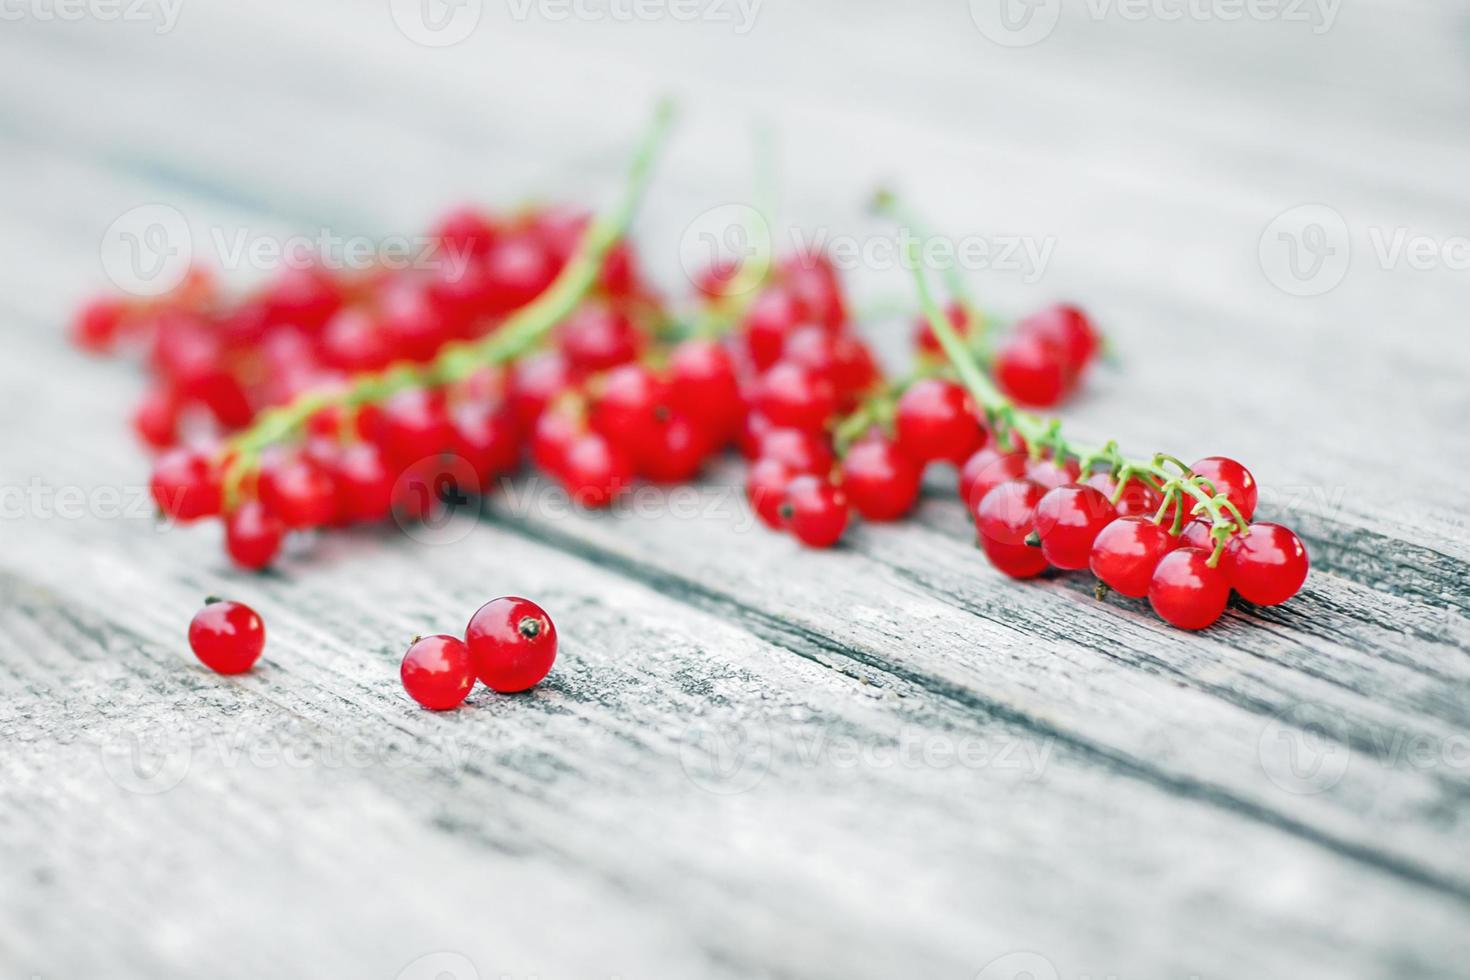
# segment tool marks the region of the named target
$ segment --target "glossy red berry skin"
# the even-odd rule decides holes
[[[344,522],[372,522],[386,519],[391,511],[395,478],[387,467],[377,446],[367,442],[356,442],[342,447],[337,455],[333,470],[333,479],[337,493],[337,516]]]
[[[765,371],[779,359],[786,335],[804,321],[806,312],[799,299],[791,292],[779,286],[764,290],[752,301],[742,323],[747,351],[752,365],[759,371]]]
[[[450,211],[443,215],[435,226],[433,234],[440,244],[442,251],[437,255],[443,260],[456,260],[467,256],[482,257],[498,238],[498,232],[493,222],[479,210],[471,206],[463,206]]]
[[[891,521],[902,517],[912,510],[920,494],[921,472],[916,464],[893,443],[883,439],[864,439],[850,447],[842,463],[842,486],[853,506],[864,519],[872,521]]]
[[[1049,566],[1039,548],[1023,544],[1016,545],[999,542],[982,536],[979,540],[982,550],[995,568],[1011,578],[1020,579],[1034,578],[1046,571]]]
[[[1116,512],[1107,498],[1094,487],[1074,483],[1053,488],[1044,495],[1036,506],[1035,529],[1041,541],[1041,551],[1050,564],[1061,569],[1076,570],[1088,567],[1093,545],[1100,532],[1116,519]]]
[[[1190,468],[1196,475],[1207,478],[1217,494],[1225,495],[1240,511],[1242,516],[1248,521],[1253,517],[1258,500],[1258,489],[1253,476],[1243,465],[1232,459],[1218,456],[1204,458],[1193,463]]]
[[[826,439],[811,432],[793,428],[778,427],[765,429],[757,438],[756,455],[758,459],[775,459],[783,463],[793,474],[804,473],[823,475],[829,473],[834,462],[834,456]]]
[[[697,339],[680,342],[669,355],[669,395],[670,403],[708,433],[717,445],[724,446],[739,430],[743,408],[736,371],[729,353],[717,341]]]
[[[237,566],[249,570],[259,570],[269,566],[279,553],[286,530],[284,524],[257,501],[245,501],[229,515],[225,523],[225,545],[228,553]]]
[[[301,529],[324,526],[332,522],[336,512],[336,489],[329,471],[308,457],[294,455],[273,462],[262,469],[259,479],[260,502],[288,528]]]
[[[682,483],[694,479],[712,449],[712,443],[707,433],[682,414],[675,414],[659,425],[637,453],[639,471],[650,480],[659,483]]]
[[[84,350],[95,353],[106,352],[111,348],[117,337],[126,312],[126,305],[121,301],[108,296],[89,301],[78,312],[71,326],[71,338],[74,344]]]
[[[1042,337],[1026,334],[1018,334],[1009,340],[997,354],[994,366],[996,385],[1009,397],[1020,404],[1036,408],[1056,407],[1070,392],[1073,378],[1062,347]]]
[[[368,311],[356,308],[347,308],[337,313],[325,326],[321,341],[322,355],[326,364],[350,373],[381,370],[394,358],[395,348],[387,334]],[[416,359],[424,355],[420,353],[406,354]],[[432,354],[436,344],[430,347],[428,354]]]
[[[814,475],[804,474],[793,478],[787,486],[781,510],[787,529],[804,545],[815,548],[829,548],[839,540],[848,523],[848,501],[843,489]]]
[[[578,505],[596,509],[607,506],[631,483],[634,473],[634,463],[623,450],[598,433],[588,432],[576,438],[567,446],[561,462],[560,475],[568,492]]]
[[[596,384],[589,420],[589,426],[626,450],[633,452],[651,441],[668,413],[668,385],[643,364],[631,363],[618,366],[606,372]]]
[[[1068,458],[1061,465],[1048,458],[1028,459],[1026,466],[1026,477],[1049,489],[1077,482],[1080,476],[1080,469],[1076,460]]]
[[[985,443],[986,434],[971,409],[967,394],[958,384],[943,379],[924,378],[909,386],[899,398],[895,408],[895,422],[898,445],[920,465],[939,460],[948,461],[960,465]]]
[[[604,370],[636,360],[641,348],[642,336],[628,315],[622,311],[598,304],[587,304],[579,308],[559,329],[560,347],[574,370],[590,373]]]
[[[147,446],[156,449],[166,449],[176,444],[179,406],[173,393],[165,387],[154,387],[147,392],[136,408],[132,417],[133,429]]]
[[[808,368],[790,361],[781,361],[771,367],[760,379],[756,401],[757,410],[776,426],[787,426],[813,432],[820,430],[837,409],[836,391],[830,379]]]
[[[982,538],[1004,545],[1023,545],[1035,528],[1036,508],[1047,490],[1032,480],[1021,479],[1000,484],[988,492],[981,501],[975,515],[977,530]]]
[[[502,693],[514,693],[530,689],[547,676],[553,665],[557,651],[557,632],[551,619],[542,608],[527,599],[516,597],[502,597],[485,604],[472,617],[466,631],[466,643],[473,658],[478,678],[493,690]]]
[[[780,530],[785,526],[781,510],[787,485],[796,474],[783,462],[774,458],[763,458],[754,462],[747,471],[746,488],[747,499],[759,520],[773,530]]]
[[[1154,571],[1160,560],[1177,545],[1166,529],[1144,516],[1123,516],[1104,527],[1095,540],[1089,556],[1089,567],[1100,580],[1115,591],[1133,598],[1141,598],[1147,595]]]
[[[1017,332],[1043,338],[1058,346],[1064,355],[1064,362],[1072,374],[1078,374],[1096,357],[1100,344],[1098,333],[1088,316],[1077,307],[1066,304],[1059,304],[1042,309],[1026,317],[1017,326]]]
[[[1250,525],[1246,532],[1233,537],[1227,546],[1222,564],[1226,568],[1232,587],[1246,600],[1259,605],[1275,605],[1285,602],[1299,591],[1308,574],[1309,560],[1304,545],[1294,532],[1278,524],[1262,522]]]
[[[1134,516],[1153,517],[1162,504],[1162,495],[1156,489],[1139,479],[1130,478],[1126,487],[1115,505],[1119,517]],[[1090,474],[1084,482],[1096,488],[1111,500],[1117,489],[1117,480],[1108,471]]]
[[[181,522],[186,522],[218,514],[221,506],[220,474],[204,454],[188,449],[176,449],[163,454],[155,464],[150,483],[150,488],[154,501],[163,514]]]
[[[1186,522],[1181,532],[1176,539],[1176,547],[1193,547],[1212,552],[1215,546],[1215,542],[1212,536],[1212,521],[1206,516],[1200,516]]]
[[[451,419],[453,434],[452,439],[453,453],[467,463],[481,483],[481,491],[488,490],[491,480],[516,468],[520,455],[520,439],[513,416],[506,407],[484,400],[464,401],[454,409]]]
[[[427,709],[441,711],[459,707],[470,693],[476,680],[476,665],[467,643],[455,637],[441,634],[417,638],[408,648],[401,664],[400,675],[405,690],[414,700]]]
[[[921,315],[915,320],[914,333],[914,347],[920,354],[935,358],[944,357],[943,349],[926,316]],[[970,325],[968,316],[963,306],[957,302],[953,302],[946,308],[946,314],[951,325],[957,334],[963,338],[968,334]]]
[[[1210,551],[1183,546],[1171,551],[1161,559],[1155,568],[1148,591],[1148,598],[1153,609],[1165,621],[1178,628],[1189,630],[1203,629],[1218,620],[1226,607],[1231,587],[1225,571],[1222,567],[1209,568]]]
[[[484,259],[484,269],[487,280],[486,312],[490,314],[504,314],[525,305],[533,300],[550,285],[557,273],[555,261],[539,241],[529,234],[506,235],[491,246]]]
[[[449,449],[454,439],[452,423],[446,409],[444,395],[441,391],[412,388],[396,392],[386,400],[377,416],[374,435],[390,465],[402,468]]]
[[[795,295],[807,318],[835,332],[845,325],[847,316],[838,274],[827,255],[799,255],[792,255],[781,263],[781,272],[784,278],[784,286]]]
[[[980,502],[991,489],[1004,482],[1025,478],[1028,458],[1025,452],[1004,452],[993,446],[984,446],[968,458],[960,471],[958,488],[960,496],[973,516],[977,513]]]
[[[229,601],[210,600],[193,618],[187,631],[190,647],[201,662],[215,672],[227,675],[239,674],[248,671],[259,658],[265,644],[265,628],[258,614],[245,604]]]

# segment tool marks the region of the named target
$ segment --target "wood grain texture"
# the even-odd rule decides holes
[[[7,22],[0,52],[0,316],[8,343],[0,368],[0,975],[24,977],[939,977],[1465,977],[1470,959],[1470,547],[1457,460],[1470,458],[1466,272],[1382,262],[1372,238],[1402,228],[1443,241],[1467,230],[1463,19],[1450,11],[1357,3],[1320,36],[1301,23],[1092,20],[1071,5],[1043,44],[1008,51],[979,36],[964,4],[767,3],[747,35],[716,23],[554,21],[490,5],[474,37],[445,50],[408,44],[384,11],[324,3],[189,6],[166,35],[136,23]],[[1067,413],[1081,430],[1138,448],[1241,455],[1268,489],[1261,509],[1303,530],[1315,563],[1304,593],[1280,609],[1240,608],[1198,637],[1166,629],[1137,603],[1094,600],[1084,577],[1010,584],[981,561],[946,476],[936,473],[912,522],[856,529],[835,552],[812,554],[750,525],[728,464],[687,492],[636,495],[614,514],[577,514],[535,479],[519,479],[433,533],[350,532],[295,551],[278,571],[245,577],[224,566],[214,528],[156,527],[144,500],[145,462],[124,432],[137,375],[65,350],[59,327],[73,300],[102,279],[96,243],[112,219],[141,202],[177,206],[197,232],[384,234],[419,227],[435,208],[463,197],[604,199],[651,96],[672,86],[684,97],[686,120],[638,226],[650,268],[677,290],[680,235],[705,208],[747,199],[747,123],[764,117],[782,134],[784,214],[830,235],[883,235],[860,205],[878,181],[896,181],[947,235],[1030,233],[1056,246],[1040,281],[996,270],[976,280],[1001,310],[1073,295],[1102,313],[1120,363],[1099,373]],[[415,632],[454,630],[488,596],[532,594],[556,616],[564,650],[548,684],[524,698],[474,694],[467,709],[444,717],[415,710],[397,686],[396,658]],[[1277,213],[1320,201],[1348,220],[1354,260],[1341,285],[1319,297],[1287,297],[1262,274],[1257,242]],[[272,636],[265,666],[239,680],[210,677],[190,661],[181,628],[201,596],[225,591],[261,608]],[[864,308],[906,297],[902,270],[862,267],[848,277]],[[908,325],[876,316],[863,328],[896,359]]]

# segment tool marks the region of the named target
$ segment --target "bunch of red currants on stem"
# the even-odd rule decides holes
[[[90,350],[124,339],[146,341],[155,382],[136,418],[139,436],[161,450],[151,485],[161,512],[179,521],[222,517],[227,551],[250,570],[271,564],[289,532],[369,521],[426,519],[457,496],[480,494],[528,461],[587,508],[609,507],[634,481],[685,483],[733,443],[749,458],[746,493],[760,521],[818,549],[838,543],[854,512],[872,523],[898,520],[916,507],[926,468],[954,466],[984,554],[1006,575],[1029,579],[1049,569],[1091,569],[1103,585],[1125,596],[1147,597],[1161,617],[1178,627],[1198,629],[1219,619],[1232,591],[1258,605],[1285,602],[1306,579],[1307,555],[1295,533],[1276,524],[1251,523],[1257,496],[1252,474],[1233,460],[1213,456],[1188,467],[1168,455],[1129,460],[1114,445],[1084,448],[1063,439],[1060,427],[1019,407],[1054,407],[1076,390],[1101,352],[1102,339],[1086,312],[1065,303],[1041,308],[995,340],[992,322],[951,279],[952,305],[941,311],[916,260],[912,264],[922,312],[910,373],[889,378],[857,331],[837,271],[823,253],[797,254],[772,263],[717,264],[697,279],[694,299],[676,314],[645,281],[625,233],[662,132],[657,126],[636,156],[622,204],[596,219],[562,207],[499,216],[464,207],[441,218],[434,235],[448,261],[433,271],[334,274],[322,267],[288,271],[264,291],[226,302],[205,276],[192,276],[174,295],[144,302],[97,301],[81,312],[73,336]]]

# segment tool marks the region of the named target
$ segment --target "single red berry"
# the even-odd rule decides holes
[[[498,476],[514,469],[520,458],[520,441],[513,416],[506,407],[490,401],[477,399],[462,402],[455,407],[452,416],[452,444],[454,454],[466,461],[478,479],[486,484]]]
[[[108,297],[101,297],[87,302],[78,312],[71,325],[71,338],[74,344],[84,350],[95,353],[107,352],[117,339],[127,311],[124,301]]]
[[[1008,397],[1021,404],[1038,408],[1048,408],[1058,405],[1070,392],[1074,381],[1064,348],[1042,336],[1030,334],[1016,334],[997,353],[994,367],[996,384]]]
[[[1162,503],[1162,493],[1138,477],[1130,477],[1123,492],[1116,502],[1115,507],[1120,517],[1129,516],[1151,517],[1157,513]],[[1111,500],[1117,490],[1117,481],[1111,473],[1104,471],[1089,475],[1084,482],[1096,488]]]
[[[185,522],[218,514],[221,506],[220,476],[211,461],[202,454],[189,449],[177,449],[165,453],[156,461],[150,483],[150,488],[154,501],[162,513],[178,521]]]
[[[662,483],[681,483],[693,479],[712,450],[711,441],[705,431],[681,414],[675,414],[659,425],[647,442],[642,445],[636,455],[641,473],[652,481]]]
[[[1026,466],[1026,477],[1049,489],[1077,482],[1080,476],[1080,467],[1075,459],[1067,458],[1061,465],[1051,458],[1040,457],[1036,458],[1028,458]]]
[[[1035,529],[1036,507],[1047,491],[1041,485],[1025,478],[999,484],[985,495],[975,513],[977,530],[982,538],[1004,545],[1023,545]]]
[[[1143,516],[1133,515],[1114,520],[1101,530],[1094,542],[1089,557],[1089,567],[1103,583],[1125,596],[1141,598],[1147,595],[1155,568],[1164,555],[1174,549],[1176,542],[1166,529]]]
[[[286,529],[282,522],[256,500],[243,502],[225,520],[225,544],[227,552],[237,565],[249,571],[267,568],[279,553]]]
[[[345,299],[342,285],[331,271],[317,266],[302,267],[286,266],[260,297],[265,307],[265,318],[268,325],[291,325],[315,335],[341,307]]]
[[[1042,337],[1057,345],[1064,352],[1064,362],[1071,374],[1079,374],[1096,356],[1100,343],[1097,331],[1086,314],[1076,307],[1068,304],[1059,304],[1042,309],[1026,317],[1016,326],[1019,333]]]
[[[991,489],[1005,482],[1025,478],[1029,456],[1023,451],[1005,452],[994,446],[983,446],[967,459],[959,474],[958,491],[973,517],[981,501]]]
[[[793,474],[802,473],[825,475],[830,471],[834,461],[833,453],[825,437],[801,429],[778,427],[765,429],[758,437],[757,459],[779,459]]]
[[[986,435],[974,413],[964,389],[954,382],[935,378],[924,378],[909,386],[899,398],[895,410],[895,421],[898,445],[920,465],[939,460],[961,464],[985,443]]]
[[[944,356],[943,349],[926,316],[921,315],[915,320],[914,333],[914,348],[922,355],[938,358]],[[953,301],[947,308],[946,314],[956,333],[963,338],[969,331],[969,318],[962,304]]]
[[[416,638],[405,653],[401,666],[400,675],[404,690],[419,704],[431,710],[447,710],[459,707],[472,690],[476,677],[476,663],[467,644],[456,637],[440,634]]]
[[[848,502],[843,489],[815,475],[803,474],[793,478],[787,485],[781,507],[781,515],[788,530],[805,545],[816,548],[829,548],[840,538],[848,522]]]
[[[439,243],[443,256],[450,259],[470,256],[478,258],[485,255],[498,237],[498,230],[491,219],[473,206],[461,206],[442,215],[431,234]]]
[[[352,373],[380,370],[388,365],[397,352],[393,341],[371,313],[361,308],[350,307],[339,311],[326,325],[321,338],[322,358],[328,365]],[[423,354],[404,351],[402,356],[419,358]]]
[[[1100,532],[1116,518],[1116,512],[1109,500],[1096,488],[1074,483],[1052,488],[1036,504],[1035,528],[1041,542],[1041,550],[1049,563],[1059,568],[1071,570],[1087,568],[1093,545]]]
[[[166,449],[176,444],[179,408],[175,395],[166,387],[153,387],[148,390],[134,412],[132,419],[133,428],[147,446],[157,449]]]
[[[643,345],[642,335],[630,317],[623,311],[598,303],[589,303],[580,307],[559,328],[560,347],[574,370],[592,373],[604,370],[636,360]]]
[[[229,675],[247,672],[259,658],[265,644],[265,628],[260,618],[253,609],[241,603],[211,599],[192,619],[187,633],[190,647],[201,662],[217,673]]]
[[[668,385],[649,368],[639,363],[627,363],[613,368],[593,383],[595,390],[589,417],[589,426],[628,452],[636,452],[655,438],[660,427],[668,415]]]
[[[1216,494],[1225,496],[1237,507],[1245,520],[1250,521],[1254,514],[1258,499],[1258,489],[1253,476],[1243,465],[1230,458],[1214,456],[1195,461],[1189,468],[1197,475],[1208,479]]]
[[[833,331],[842,328],[848,319],[838,273],[827,255],[810,255],[793,255],[782,262],[781,267],[785,288],[795,296],[806,317]]]
[[[336,489],[330,473],[318,463],[305,456],[293,454],[269,463],[262,468],[259,478],[260,501],[289,528],[297,529],[319,527],[331,523],[336,513]]]
[[[761,414],[777,426],[787,426],[813,432],[822,429],[837,409],[836,393],[830,379],[801,365],[787,361],[780,361],[771,367],[760,379],[756,398],[756,405]]]
[[[1286,601],[1299,591],[1308,574],[1309,560],[1304,545],[1295,533],[1281,525],[1263,522],[1251,524],[1245,533],[1234,536],[1227,546],[1222,563],[1226,568],[1232,586],[1245,600],[1261,605],[1275,605]]]
[[[574,383],[576,377],[565,357],[559,351],[552,350],[530,355],[516,362],[509,379],[509,396],[517,424],[521,431],[528,434],[535,428],[536,422],[550,402]]]
[[[535,466],[548,475],[560,477],[565,471],[567,454],[571,446],[584,431],[580,421],[572,412],[553,409],[543,413],[536,421],[530,440],[530,455]]]
[[[337,492],[336,515],[346,522],[373,522],[386,519],[391,511],[395,478],[388,468],[377,446],[364,442],[355,442],[344,446],[338,452],[332,473]]]
[[[1212,534],[1213,523],[1208,516],[1200,516],[1186,522],[1176,540],[1176,547],[1192,547],[1207,551],[1213,552],[1215,544]]]
[[[671,404],[707,432],[718,446],[727,443],[738,430],[743,412],[743,405],[733,361],[724,347],[712,340],[692,339],[681,342],[671,351],[669,359],[669,399]]]
[[[551,618],[535,603],[520,597],[502,597],[485,604],[473,616],[466,631],[466,642],[474,659],[478,677],[487,686],[500,693],[512,693],[527,690],[541,681],[551,670],[557,651],[557,633]]]
[[[1182,547],[1171,551],[1160,560],[1155,568],[1148,591],[1148,597],[1153,610],[1167,622],[1181,629],[1196,630],[1205,628],[1220,618],[1226,606],[1231,586],[1223,568],[1209,566],[1210,552],[1202,549]]]
[[[778,286],[763,290],[751,303],[742,322],[745,341],[750,360],[757,371],[764,371],[776,363],[780,356],[786,335],[805,321],[806,311],[800,300],[789,290]]]
[[[503,237],[492,245],[484,260],[484,268],[488,279],[487,312],[493,314],[507,313],[527,304],[541,294],[556,277],[558,269],[554,259],[537,239],[529,234],[515,234]]]
[[[574,439],[565,449],[559,474],[567,490],[579,505],[590,508],[606,507],[631,483],[634,473],[634,465],[625,452],[598,433],[587,432]]]
[[[999,542],[982,536],[980,540],[981,548],[994,567],[1007,576],[1018,579],[1034,578],[1047,570],[1048,564],[1039,548],[1023,544],[1016,545]]]
[[[446,409],[444,393],[436,389],[410,388],[395,393],[386,400],[377,414],[375,440],[380,444],[389,463],[400,468],[427,457],[439,454],[451,448],[454,441],[454,429]]]
[[[913,508],[919,497],[921,476],[920,468],[893,443],[884,438],[863,439],[850,447],[842,462],[842,486],[854,507],[865,519],[873,521],[892,521],[904,516]]]
[[[747,472],[746,489],[747,498],[753,510],[762,523],[774,530],[780,530],[785,526],[781,511],[787,485],[796,474],[783,462],[774,458],[763,458],[753,463]]]

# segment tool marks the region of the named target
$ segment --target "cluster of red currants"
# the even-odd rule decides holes
[[[403,657],[400,674],[405,691],[418,703],[432,710],[448,710],[463,704],[477,680],[498,693],[519,693],[534,687],[550,673],[558,650],[555,624],[540,606],[522,597],[501,597],[484,604],[470,620],[463,639],[443,634],[416,637]],[[197,658],[210,669],[225,676],[249,672],[263,652],[266,636],[263,620],[251,607],[239,602],[210,598],[189,624],[188,641]]]

